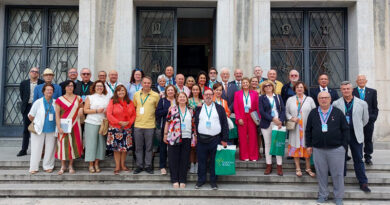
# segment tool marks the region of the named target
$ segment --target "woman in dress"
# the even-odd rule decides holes
[[[203,95],[205,90],[209,90],[210,88],[206,86],[206,82],[209,82],[208,76],[204,71],[200,71],[197,78],[197,82],[200,88],[200,92],[203,97]]]
[[[247,161],[257,161],[259,158],[258,144],[257,137],[257,127],[252,118],[251,115],[252,112],[257,112],[260,118],[259,112],[259,108],[258,103],[259,98],[257,92],[249,89],[250,85],[250,80],[246,77],[242,79],[242,90],[236,91],[234,99],[234,110],[236,118],[236,123],[238,127],[239,145],[239,152],[240,160]]]
[[[70,80],[66,80],[63,85],[65,88],[65,94],[57,99],[55,103],[56,105],[55,109],[56,115],[56,124],[58,132],[57,146],[57,150],[55,155],[57,159],[61,160],[61,168],[57,174],[62,175],[66,170],[66,161],[69,160],[69,173],[74,174],[75,172],[73,165],[73,160],[78,158],[82,156],[83,152],[83,147],[81,133],[80,117],[84,115],[82,106],[83,106],[81,97],[74,94],[75,83]],[[70,133],[65,133],[61,126],[61,119],[70,119],[72,128]]]
[[[315,177],[315,175],[310,168],[310,155],[307,153],[305,141],[305,132],[307,120],[309,114],[312,109],[316,108],[314,100],[310,97],[304,94],[307,89],[304,83],[299,81],[294,84],[293,90],[295,91],[296,95],[289,97],[286,103],[286,114],[287,120],[293,120],[296,124],[295,130],[289,131],[289,135],[288,156],[293,157],[295,162],[296,170],[296,175],[301,178],[302,172],[300,166],[300,158],[305,158],[306,167],[305,172],[311,176],[311,177]]]
[[[107,107],[107,117],[109,124],[107,139],[107,149],[113,151],[114,153],[115,166],[114,173],[116,176],[121,171],[129,172],[130,170],[126,167],[125,163],[127,152],[132,147],[131,128],[135,120],[136,115],[135,108],[133,102],[129,98],[127,94],[126,88],[122,85],[118,85],[115,90],[114,95],[110,101]]]
[[[213,85],[214,96],[213,101],[218,104],[224,107],[226,114],[229,119],[230,116],[230,112],[227,101],[221,98],[223,90],[223,87],[221,83],[218,82]]]
[[[191,90],[193,85],[195,85],[195,81],[194,77],[190,76],[189,75],[186,79],[185,86],[187,87]]]
[[[191,148],[191,143],[192,139],[196,138],[195,133],[194,111],[188,106],[188,99],[186,94],[182,92],[183,93],[179,93],[176,99],[176,104],[170,107],[167,117],[167,122],[165,126],[164,138],[164,142],[168,144],[168,153],[170,172],[171,180],[174,188],[185,188],[187,181],[187,175],[189,156]]]
[[[104,118],[106,118],[105,113],[110,99],[107,95],[107,91],[103,81],[98,80],[92,84],[90,91],[90,95],[86,97],[84,108],[84,113],[87,114],[84,127],[85,153],[85,161],[89,163],[89,172],[91,173],[100,172],[99,164],[99,160],[104,160],[105,156],[106,148],[105,138],[103,135],[99,134],[99,130]]]
[[[203,104],[203,98],[201,94],[200,96],[200,89],[199,85],[195,84],[192,88],[189,100],[189,107],[194,110],[197,106],[201,107]],[[189,172],[193,174],[197,173],[198,167],[196,151],[196,142],[195,142],[191,144],[190,159],[190,163],[191,163]]]
[[[126,87],[128,94],[130,100],[133,100],[133,97],[135,93],[142,89],[142,86],[141,81],[144,76],[144,74],[143,70],[137,68],[133,70],[131,76],[130,81],[126,86]]]
[[[34,124],[34,129],[36,133],[31,132],[31,150],[30,167],[29,172],[33,174],[37,173],[39,169],[39,164],[41,159],[43,147],[45,148],[44,156],[42,164],[44,172],[50,173],[53,171],[55,160],[54,156],[55,150],[56,135],[55,134],[56,125],[55,118],[55,106],[54,102],[52,98],[54,90],[54,86],[51,84],[45,84],[42,89],[43,97],[39,99],[34,102],[30,111],[28,117]]]
[[[261,116],[260,126],[264,139],[264,143],[266,162],[266,169],[264,173],[266,176],[272,172],[272,156],[269,154],[270,152],[272,133],[272,128],[277,125],[280,129],[285,119],[285,107],[283,103],[281,96],[275,94],[275,84],[271,81],[267,80],[262,83],[261,90],[262,88],[262,94],[259,99],[259,109]],[[277,173],[280,177],[283,175],[282,164],[282,156],[276,156],[277,166]]]
[[[166,88],[165,91],[165,96],[168,96],[160,99],[155,113],[156,117],[156,125],[161,128],[161,134],[162,138],[163,138],[164,129],[166,121],[169,108],[173,105],[175,105],[175,99],[177,94],[177,90],[174,85],[169,84]],[[161,139],[160,142],[160,159],[159,161],[160,171],[162,175],[166,175],[167,173],[166,169],[167,155],[167,144],[163,142],[163,139]]]

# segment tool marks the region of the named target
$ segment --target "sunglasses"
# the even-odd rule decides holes
[[[82,75],[92,75],[89,73],[82,73]]]
[[[273,86],[269,84],[267,84],[263,86],[265,87],[264,88]]]

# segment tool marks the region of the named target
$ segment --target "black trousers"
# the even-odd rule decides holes
[[[215,173],[215,157],[217,149],[217,146],[220,142],[220,138],[216,137],[209,143],[203,143],[198,141],[196,148],[197,148],[198,168],[198,183],[204,183],[206,182],[207,170],[207,165],[208,165],[210,176],[210,183],[216,183],[217,177]]]
[[[28,104],[24,113],[22,113],[23,119],[23,132],[22,147],[22,151],[27,151],[29,146],[30,134],[30,132],[28,130],[28,126],[29,126],[31,122],[28,117],[28,113],[30,112],[32,105],[33,104]]]
[[[367,159],[372,159],[373,147],[373,142],[372,138],[374,129],[374,122],[369,122],[364,128],[364,158]]]
[[[187,181],[187,174],[189,161],[191,146],[191,139],[190,139],[184,138],[186,139],[182,139],[182,143],[178,145],[173,145],[175,146],[168,145],[168,159],[170,171],[171,181],[173,183],[179,182],[180,183],[186,183]]]

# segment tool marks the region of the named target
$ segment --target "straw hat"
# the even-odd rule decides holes
[[[52,69],[48,68],[46,68],[43,73],[43,75],[54,75],[54,71],[53,73]]]

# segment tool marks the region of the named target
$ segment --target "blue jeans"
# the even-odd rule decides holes
[[[355,135],[352,131],[350,134],[349,144],[350,150],[351,148],[352,157],[354,164],[354,169],[356,177],[359,182],[360,185],[369,183],[367,177],[365,173],[365,166],[363,160],[363,143],[358,143]],[[346,155],[347,157],[348,150],[346,150]],[[344,175],[346,176],[346,167]]]
[[[210,159],[209,163],[210,181],[211,183],[215,183],[217,179],[217,177],[215,174],[215,158],[217,147],[220,141],[218,137],[216,137],[209,143],[204,143],[198,142],[196,148],[197,148],[198,168],[198,183],[205,183],[207,174],[207,164],[208,158]]]

